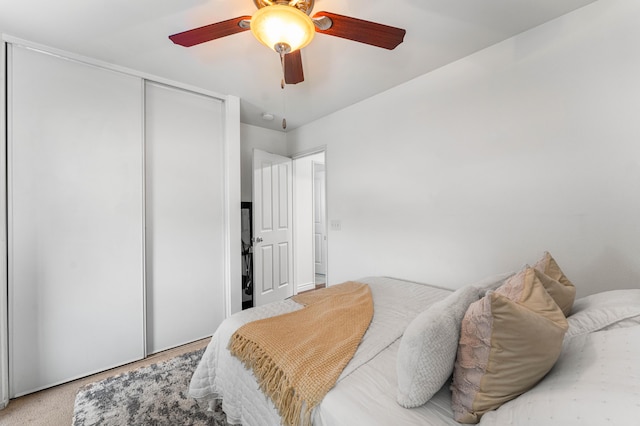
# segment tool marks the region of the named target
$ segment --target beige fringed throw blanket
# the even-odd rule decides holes
[[[254,372],[263,392],[272,399],[282,418],[285,425],[294,426],[311,424],[311,411],[334,385],[337,379],[354,354],[371,321],[373,314],[373,301],[368,285],[354,282],[342,284],[295,296],[293,300],[307,306],[302,309],[289,313],[248,323],[237,330],[230,340],[229,350]]]

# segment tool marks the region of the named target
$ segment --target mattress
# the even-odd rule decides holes
[[[332,426],[361,424],[374,425],[405,424],[436,425],[458,425],[453,419],[450,407],[450,394],[447,383],[426,405],[413,409],[405,409],[396,403],[396,357],[401,336],[408,324],[420,313],[436,302],[445,298],[452,291],[428,285],[385,277],[372,277],[356,280],[370,285],[374,303],[374,315],[370,326],[353,358],[346,367],[336,383],[313,413],[313,424],[317,426]],[[222,407],[226,414],[229,423],[256,426],[272,426],[280,424],[280,418],[272,402],[260,391],[253,373],[244,367],[240,361],[229,353],[227,345],[231,336],[239,327],[248,322],[301,309],[303,307],[290,299],[237,313],[225,320],[214,334],[192,378],[189,391],[190,396],[198,400],[201,406],[211,408],[215,399],[222,399]]]

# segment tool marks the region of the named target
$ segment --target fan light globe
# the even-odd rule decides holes
[[[303,12],[294,7],[283,5],[270,5],[262,8],[255,12],[251,19],[250,29],[253,34],[261,43],[279,53],[279,46],[285,45],[289,47],[291,52],[302,48],[309,44],[315,35],[315,27],[313,22],[310,17]]]

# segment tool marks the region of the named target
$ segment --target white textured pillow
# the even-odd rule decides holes
[[[566,335],[567,338],[589,333],[596,331],[624,326],[634,325],[640,323],[640,289],[628,289],[624,290],[614,290],[598,293],[575,300],[571,316],[568,317],[569,328]]]
[[[405,408],[417,407],[426,403],[445,383],[453,372],[460,332],[461,321],[469,305],[479,299],[479,288],[468,286],[456,291],[443,300],[436,303],[416,317],[408,326],[401,340],[397,357],[397,369],[398,383],[397,402]]]

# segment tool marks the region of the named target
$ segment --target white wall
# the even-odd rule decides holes
[[[341,220],[342,231],[329,231],[329,256],[331,284],[370,275],[388,275],[456,288],[494,273],[520,268],[525,263],[534,263],[544,250],[549,250],[577,286],[579,297],[606,288],[640,287],[640,121],[637,116],[640,109],[640,2],[621,0],[601,0],[576,11],[287,134],[291,153],[327,145],[328,220]]]
[[[293,185],[294,211],[294,275],[297,292],[314,289],[315,287],[314,225],[314,190],[313,163],[324,163],[325,154],[323,152],[294,159],[293,173],[294,177]]]
[[[258,127],[246,124],[241,124],[240,132],[241,144],[241,201],[252,201],[252,171],[253,167],[252,163],[253,153],[253,149],[256,148],[275,154],[287,156],[286,134],[283,132]]]

